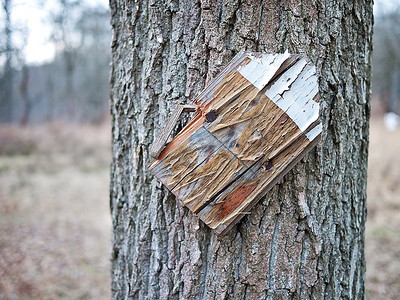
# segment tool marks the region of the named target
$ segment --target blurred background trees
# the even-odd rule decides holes
[[[0,123],[36,124],[60,119],[69,122],[99,122],[108,115],[110,42],[111,38],[108,7],[105,0],[1,0],[0,13]],[[398,1],[392,1],[390,5],[383,1],[377,1],[377,7],[375,12],[373,68],[373,98],[379,101],[384,112],[393,111],[400,114],[400,12]],[[49,29],[48,40],[54,51],[52,59],[39,62],[33,62],[26,59],[27,53],[26,48],[30,30],[17,16],[19,7],[29,5],[41,8],[45,13],[43,19],[43,29]]]
[[[109,24],[108,0],[0,0],[0,299],[110,299],[110,239],[111,227],[108,195],[111,133],[110,122],[103,122],[100,127],[81,123],[100,123],[109,113],[109,55],[111,30]],[[368,180],[368,219],[366,231],[367,299],[400,299],[400,236],[398,232],[400,221],[400,155],[400,131],[388,132],[383,124],[382,112],[393,110],[400,114],[398,77],[399,45],[400,37],[399,0],[375,0],[375,20],[372,107],[379,105],[379,113],[372,112]],[[32,42],[44,38],[48,43],[43,47],[32,47]],[[75,124],[68,126],[57,120]],[[32,24],[34,18],[41,20]]]
[[[373,72],[372,77],[373,82],[372,83],[373,93],[381,102],[384,112],[394,112],[399,114],[400,90],[399,86],[400,84],[400,7],[399,6],[391,10],[378,10],[375,14],[374,39],[374,49],[372,67]]]
[[[0,20],[3,20],[2,25],[1,31],[0,50],[0,62],[1,66],[0,77],[0,122],[10,122],[12,113],[13,88],[12,86],[13,80],[12,55],[13,51],[11,35],[12,35],[11,18],[11,0],[2,0],[2,5],[3,13]]]
[[[108,7],[99,1],[53,0],[36,0],[27,2],[22,0],[1,0],[0,23],[0,123],[36,124],[56,120],[62,120],[70,122],[89,122],[96,123],[101,121],[108,115],[110,42],[111,36]],[[48,39],[49,44],[55,49],[52,59],[38,63],[26,62],[24,50],[29,33],[22,22],[14,18],[17,7],[29,4],[43,9],[46,13],[43,21],[43,29],[50,28]]]

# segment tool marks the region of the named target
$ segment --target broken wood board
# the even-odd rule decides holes
[[[308,153],[316,144],[322,131],[322,127],[319,121],[318,82],[315,67],[306,58],[286,53],[281,54],[239,53],[227,66],[203,91],[194,101],[197,107],[194,119],[164,147],[162,142],[167,140],[165,136],[160,136],[156,143],[156,149],[152,152],[155,159],[149,170],[186,206],[219,235],[225,233],[249,212],[250,208]],[[174,114],[174,121],[179,118]],[[167,127],[172,128],[169,121]]]

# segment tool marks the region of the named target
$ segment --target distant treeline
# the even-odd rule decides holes
[[[52,41],[57,48],[57,54],[53,61],[40,65],[27,65],[23,63],[24,59],[21,55],[22,51],[12,44],[12,36],[14,29],[12,25],[12,0],[0,0],[2,5],[0,9],[0,123],[10,122],[25,124],[41,123],[60,119],[73,122],[100,122],[108,113],[110,58],[110,47],[111,33],[108,8],[102,6],[94,7],[84,7],[81,2],[73,0],[55,0],[59,5],[59,10],[51,14],[53,30]],[[374,48],[372,64],[372,91],[382,102],[385,110],[400,113],[400,9],[388,12],[375,15],[374,37]],[[360,60],[366,60],[360,56]]]
[[[388,112],[392,111],[393,112],[400,113],[400,109],[399,105],[400,99],[400,7],[399,9],[384,13],[378,13],[375,17],[373,48],[372,75],[372,87],[373,92],[383,103],[384,109]]]
[[[101,122],[108,113],[111,29],[109,23],[109,13],[106,7],[80,7],[76,2],[60,1],[60,10],[53,17],[54,21],[52,40],[57,48],[57,54],[53,61],[39,65],[15,64],[17,53],[12,45],[7,45],[7,36],[12,30],[4,30],[0,32],[0,46],[4,49],[0,53],[0,123],[10,122],[25,125],[60,120],[71,122]],[[14,63],[7,62],[14,59]]]

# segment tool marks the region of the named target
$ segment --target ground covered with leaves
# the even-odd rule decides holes
[[[0,299],[110,299],[110,236],[111,226],[108,201],[110,150],[110,130],[108,126],[73,126],[60,123],[30,128],[0,127]],[[367,299],[397,299],[400,294],[400,243],[400,131],[388,132],[379,119],[372,119],[371,124],[371,137],[368,186],[368,219],[366,231],[366,256],[367,262],[366,291]]]

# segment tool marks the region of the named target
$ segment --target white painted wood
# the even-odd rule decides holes
[[[306,137],[311,141],[313,141],[322,131],[322,124],[319,124],[316,126],[308,132],[306,133]]]
[[[290,55],[287,50],[284,54],[271,54],[263,55],[260,57],[256,57],[251,55],[247,56],[252,60],[248,64],[239,68],[238,70],[242,76],[248,80],[256,87],[260,90],[264,88],[270,81],[276,73],[279,68],[286,59],[290,57]]]
[[[288,70],[282,74],[274,84],[267,90],[265,94],[270,98],[272,99],[275,95],[280,95],[284,93],[285,91],[289,90],[290,86],[297,78],[307,64],[306,60],[302,58],[297,62]]]
[[[266,95],[270,97],[272,101],[286,113],[289,115],[289,116],[303,132],[314,122],[318,119],[319,113],[319,103],[315,102],[313,99],[318,92],[317,78],[315,74],[315,67],[308,63],[307,65],[292,84],[291,83],[290,89],[286,90],[282,95],[273,95],[267,91]]]
[[[301,131],[305,132],[310,125],[318,119],[319,115],[319,103],[313,100],[318,92],[318,85],[315,67],[303,58],[302,58],[279,77],[276,82],[264,93],[294,121]],[[274,54],[264,55],[260,57],[248,56],[251,60],[248,64],[238,69],[241,75],[243,76],[259,89],[263,89],[270,81],[276,73],[279,68],[290,55],[287,51],[283,54]],[[306,135],[311,141],[319,134],[318,129],[321,126],[317,126]]]

